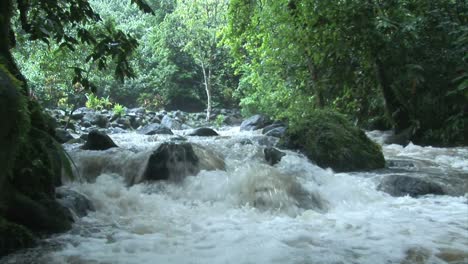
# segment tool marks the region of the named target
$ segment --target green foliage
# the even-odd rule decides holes
[[[114,106],[112,110],[115,116],[116,115],[120,117],[124,115],[125,113],[126,108],[123,106],[117,103],[115,104],[114,105]]]
[[[109,98],[110,97],[102,97],[100,98],[96,95],[92,93],[88,94],[86,94],[87,101],[86,102],[86,107],[92,109],[97,110],[110,109],[112,105],[112,103]]]
[[[230,46],[237,72],[242,75],[237,92],[243,107],[249,111],[258,111],[285,118],[303,115],[318,108],[331,107],[350,114],[363,125],[371,119],[389,117],[397,131],[412,125],[418,132],[412,137],[416,142],[436,144],[446,142],[445,135],[455,133],[450,141],[461,143],[458,139],[463,131],[457,128],[446,132],[446,120],[453,118],[460,120],[467,101],[466,85],[467,7],[460,1],[447,1],[439,0],[430,2],[418,0],[392,1],[335,1],[331,2],[315,0],[261,1],[231,0],[228,14],[228,23],[224,31],[224,42]],[[431,131],[441,136],[429,141],[422,139]]]
[[[0,166],[2,169],[2,173],[0,177],[0,193],[3,188],[3,182],[7,176],[11,176],[14,163],[19,154],[19,150],[21,145],[25,144],[31,124],[31,120],[29,111],[27,98],[21,94],[21,83],[15,78],[11,74],[4,66],[0,64],[0,112],[4,119],[2,122],[2,128],[0,131]]]
[[[217,128],[218,126],[218,128],[222,126],[223,125],[225,120],[225,116],[221,114],[217,115],[217,116],[215,120],[215,124]]]
[[[31,232],[23,226],[12,223],[7,221],[2,217],[0,215],[0,257],[8,254],[19,248],[22,248],[31,246],[34,244],[35,240]]]
[[[159,94],[141,93],[138,98],[137,101],[140,105],[150,110],[159,110],[164,107],[165,103],[165,102],[164,98],[160,95]]]

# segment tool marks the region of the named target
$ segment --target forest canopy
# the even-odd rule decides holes
[[[246,0],[217,1],[211,0],[154,0],[143,2],[135,1],[147,14],[140,13],[138,6],[125,1],[90,0],[86,1],[65,1],[83,11],[81,15],[66,12],[57,14],[49,28],[38,27],[33,22],[44,18],[32,6],[28,17],[32,17],[29,34],[17,34],[17,43],[14,55],[34,94],[45,106],[69,108],[74,104],[85,104],[86,96],[77,97],[75,84],[79,82],[85,88],[95,91],[98,96],[129,107],[142,106],[154,109],[169,107],[173,101],[182,97],[199,102],[206,107],[236,107],[239,103],[245,115],[261,113],[295,124],[316,109],[333,109],[345,114],[359,125],[368,129],[383,129],[394,128],[397,133],[408,132],[416,143],[441,145],[462,144],[464,140],[468,96],[467,49],[468,38],[467,7],[464,1],[454,0],[423,1],[419,0],[371,1],[352,0],[328,2],[313,0],[258,1]],[[15,32],[24,32],[24,12],[18,12],[19,22],[14,24]],[[120,48],[113,49],[108,43],[121,43]],[[94,39],[89,36],[109,36]],[[121,77],[131,77],[123,83]]]

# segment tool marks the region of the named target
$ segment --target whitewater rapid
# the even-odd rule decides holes
[[[409,264],[468,263],[468,187],[468,148],[440,148],[422,147],[411,144],[405,147],[394,145],[383,145],[386,162],[394,160],[386,169],[373,172],[335,173],[331,170],[319,168],[298,153],[289,151],[276,166],[270,166],[264,161],[263,147],[275,144],[275,139],[264,137],[256,132],[240,132],[238,127],[220,131],[221,136],[214,138],[187,137],[188,141],[202,146],[224,158],[226,171],[202,171],[179,182],[140,183],[129,187],[125,177],[140,173],[144,165],[143,153],[176,136],[145,136],[131,133],[110,135],[121,149],[101,152],[76,150],[76,146],[69,146],[69,151],[80,169],[94,163],[107,165],[102,169],[81,170],[84,174],[98,171],[97,175],[81,175],[87,181],[67,183],[67,187],[86,195],[97,209],[77,221],[71,231],[45,239],[37,247],[0,260],[4,263],[100,263],[104,264],[125,263],[229,263],[242,264],[253,263],[342,264],[352,263],[361,264],[396,263]],[[429,195],[418,198],[393,197],[376,189],[381,179],[387,174],[421,173],[446,185],[451,195],[434,196]],[[384,134],[373,131],[370,136],[379,143]],[[186,131],[178,131],[179,136]]]

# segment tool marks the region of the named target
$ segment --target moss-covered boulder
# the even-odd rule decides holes
[[[0,216],[0,256],[8,254],[14,251],[19,248],[28,247],[34,245],[35,240],[33,234],[29,230],[24,227],[20,225],[9,222],[4,219]]]
[[[292,123],[285,135],[280,139],[280,146],[293,149],[299,150],[320,167],[328,168],[329,167],[338,172],[379,169],[384,167],[385,161],[380,146],[370,140],[363,131],[353,125],[342,115],[332,111],[322,110],[316,110],[306,117]]]
[[[33,236],[65,231],[69,229],[73,220],[69,211],[57,202],[55,198],[55,188],[61,184],[61,177],[63,168],[70,173],[71,169],[68,159],[61,145],[54,139],[55,127],[51,118],[47,115],[36,101],[28,97],[25,86],[11,75],[7,69],[0,64],[0,116],[3,117],[1,121],[0,140],[0,256],[20,248],[30,246],[34,241]]]

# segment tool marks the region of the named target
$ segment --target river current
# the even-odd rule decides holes
[[[189,142],[197,144],[224,159],[226,170],[203,171],[179,181],[144,183],[128,186],[128,179],[141,174],[150,151],[162,143],[179,136],[146,136],[133,133],[110,135],[121,148],[104,151],[83,151],[74,146],[66,146],[81,174],[82,180],[65,183],[66,187],[86,195],[94,205],[96,210],[77,220],[72,230],[66,233],[43,239],[38,247],[0,259],[0,263],[65,263],[76,264],[213,263],[257,264],[266,263],[329,264],[390,264],[394,263],[411,264],[468,263],[468,148],[437,148],[416,146],[382,145],[388,168],[370,172],[338,173],[318,167],[298,153],[288,151],[278,164],[271,166],[264,161],[263,148],[276,142],[274,138],[267,138],[256,132],[239,132],[239,126],[219,131],[222,136],[213,138],[187,137]],[[383,177],[396,174],[423,177],[440,183],[450,195],[427,195],[419,198],[395,197],[376,189]],[[374,140],[382,144],[385,133],[374,131],[367,134]],[[181,136],[187,131],[174,131]]]

